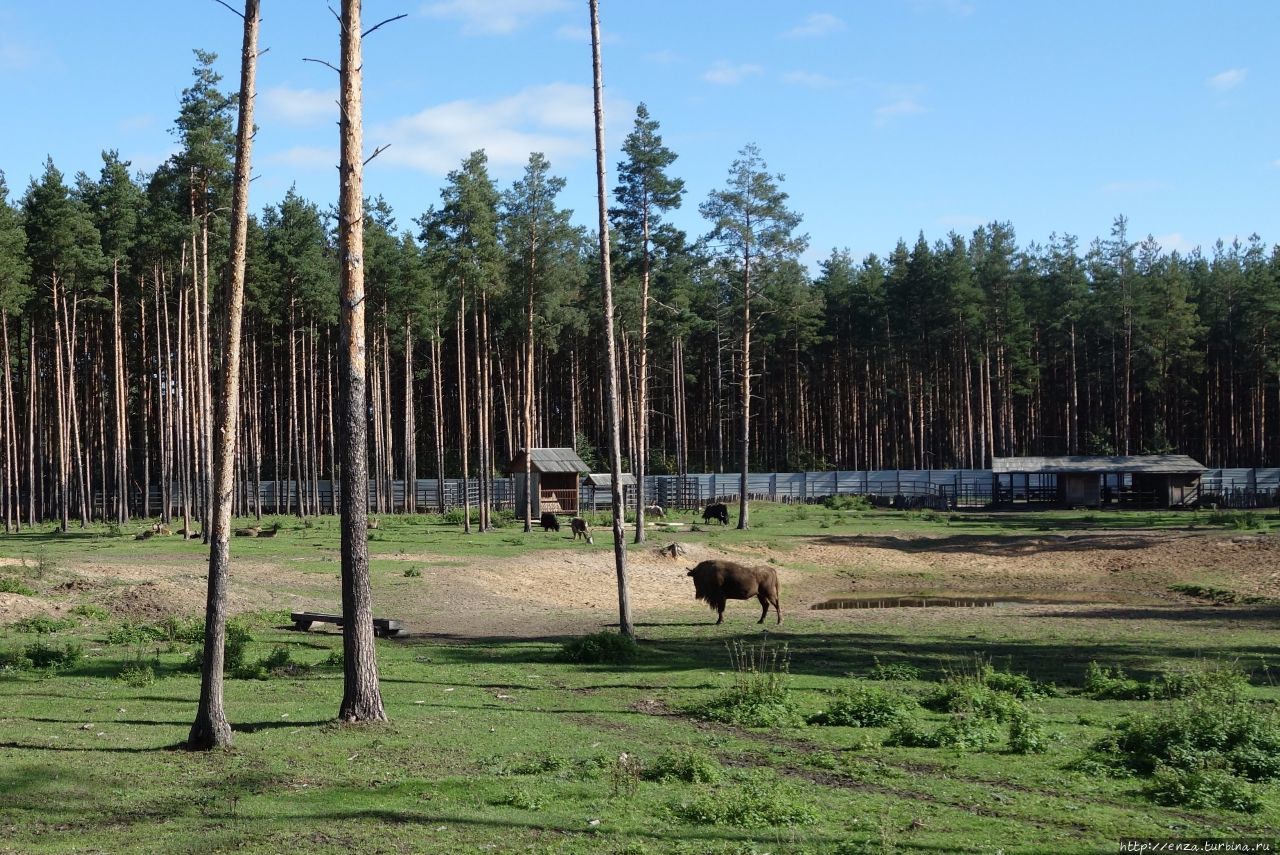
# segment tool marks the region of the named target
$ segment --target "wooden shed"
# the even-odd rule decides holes
[[[1200,495],[1200,478],[1206,470],[1203,465],[1186,455],[1161,455],[1024,457],[994,458],[993,463],[993,495],[997,504],[1052,504],[1064,507],[1099,507],[1113,505],[1154,508],[1178,508],[1194,506]]]
[[[593,473],[587,475],[582,482],[584,501],[585,505],[593,511],[599,510],[601,504],[611,508],[612,496],[611,497],[612,479],[611,473]],[[634,506],[636,482],[635,476],[630,473],[622,473],[620,477],[620,483],[622,487],[624,508]]]
[[[534,448],[528,454],[533,485],[531,508],[531,518],[537,520],[545,511],[560,515],[576,515],[579,510],[579,478],[588,471],[588,467],[572,448]],[[526,451],[521,449],[506,468],[507,474],[515,476],[516,482],[515,511],[518,517],[523,514],[526,504],[526,487],[525,483]]]

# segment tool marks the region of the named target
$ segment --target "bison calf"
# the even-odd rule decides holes
[[[580,536],[590,544],[593,544],[593,540],[590,527],[585,519],[578,517],[571,518],[571,529],[575,540]]]
[[[719,520],[722,525],[728,525],[729,521],[729,512],[727,506],[722,503],[716,503],[707,506],[703,513],[704,523],[713,520]]]
[[[763,623],[771,604],[774,608],[778,625],[782,620],[779,602],[779,585],[776,573],[772,568],[754,568],[741,565],[729,560],[705,560],[689,570],[687,575],[694,579],[696,598],[704,601],[718,614],[717,625],[722,623],[727,599],[746,600],[756,596],[762,606],[762,613],[758,623]]]
[[[551,512],[542,512],[540,520],[540,525],[544,532],[550,531],[559,532],[561,527],[555,514]]]

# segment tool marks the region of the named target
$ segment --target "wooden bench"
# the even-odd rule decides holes
[[[333,615],[305,612],[293,612],[290,617],[298,631],[307,631],[313,623],[331,623],[341,628],[345,622],[341,615]],[[393,637],[399,634],[402,629],[400,622],[396,620],[383,618],[373,618],[375,637]]]

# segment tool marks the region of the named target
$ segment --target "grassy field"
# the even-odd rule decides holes
[[[431,630],[378,643],[387,726],[334,725],[341,694],[340,635],[293,632],[285,609],[242,608],[243,667],[225,691],[236,740],[231,751],[196,755],[180,749],[194,713],[199,677],[189,670],[198,633],[197,614],[122,613],[106,587],[83,585],[89,566],[177,567],[202,597],[200,544],[101,529],[60,535],[45,529],[0,538],[0,581],[19,620],[0,612],[0,852],[282,851],[635,853],[1114,852],[1119,838],[1217,836],[1275,839],[1280,823],[1277,606],[1271,603],[1212,605],[1232,593],[1234,559],[1170,570],[1169,584],[1203,579],[1203,588],[1158,607],[919,609],[819,612],[792,607],[784,587],[785,624],[756,626],[754,605],[731,604],[724,626],[713,626],[703,606],[690,602],[639,611],[640,643],[627,662],[565,662],[564,645],[607,624],[608,612],[563,608],[566,632]],[[1049,553],[1057,540],[1124,533],[1229,540],[1247,535],[1239,550],[1270,549],[1275,515],[1065,513],[954,515],[761,506],[753,508],[754,530],[663,533],[653,543],[676,541],[769,559],[817,594],[838,569],[796,555],[803,546],[849,538],[882,550],[921,542],[981,556],[1008,547]],[[526,573],[520,560],[575,561],[611,580],[607,531],[591,549],[515,527],[468,537],[436,520],[384,518],[372,541],[375,602],[399,603],[480,561]],[[277,538],[236,539],[232,556],[258,567],[288,566],[301,585],[336,589],[337,523],[284,520]],[[945,578],[953,552],[943,551],[931,587],[964,586],[963,568]],[[735,644],[741,653],[768,658],[756,671],[733,667]]]

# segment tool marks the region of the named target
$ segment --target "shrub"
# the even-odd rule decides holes
[[[939,712],[966,714],[1001,722],[1008,721],[1020,705],[1017,699],[1010,694],[992,689],[984,683],[967,677],[952,677],[919,702],[928,709]]]
[[[0,577],[0,593],[8,593],[26,596],[35,596],[35,591],[17,579],[12,577]]]
[[[1112,774],[1137,774],[1151,779],[1143,792],[1159,803],[1222,807],[1242,811],[1256,810],[1257,796],[1245,782],[1280,779],[1280,717],[1246,701],[1221,694],[1208,693],[1173,702],[1155,714],[1128,717],[1119,722],[1107,736],[1095,743],[1090,752],[1074,764],[1077,769],[1106,769]]]
[[[403,576],[407,578],[420,578],[422,575],[422,570],[418,567],[411,567],[403,570]]]
[[[672,815],[681,821],[694,825],[728,825],[752,828],[769,827],[791,827],[814,824],[818,819],[818,813],[798,788],[754,777],[743,784],[736,784],[730,789],[718,787],[698,795],[691,800],[673,804],[670,808]]]
[[[861,495],[837,495],[824,497],[821,502],[827,508],[840,511],[856,511],[860,512],[870,510],[872,506],[868,498]]]
[[[1020,705],[1008,720],[1008,747],[1011,753],[1022,754],[1043,753],[1048,750],[1049,738],[1040,722],[1036,721],[1030,710]]]
[[[949,747],[962,751],[985,748],[999,741],[1001,733],[997,724],[991,719],[969,713],[955,713],[933,731],[926,730],[920,721],[912,717],[902,717],[894,725],[884,742],[885,746],[938,748]]]
[[[224,649],[224,671],[234,676],[245,667],[245,650],[252,637],[246,627],[237,620],[227,622]],[[198,671],[202,669],[204,652],[202,643],[191,652],[182,670]]]
[[[134,688],[142,688],[154,682],[157,677],[151,664],[144,662],[139,659],[127,664],[117,675],[117,679]]]
[[[1268,597],[1253,595],[1242,595],[1232,590],[1194,584],[1177,584],[1169,586],[1170,591],[1217,604],[1266,604],[1276,602]]]
[[[91,604],[80,604],[71,609],[71,613],[78,616],[89,618],[95,620],[105,620],[111,615],[105,608]]]
[[[165,631],[158,625],[129,621],[125,621],[109,630],[106,636],[106,642],[111,645],[118,645],[122,646],[147,644],[153,642],[165,640]]]
[[[82,645],[76,644],[69,644],[64,647],[59,647],[48,645],[41,641],[27,646],[23,649],[23,657],[31,662],[32,667],[36,668],[59,669],[69,667],[77,663],[82,659],[84,654]]]
[[[557,658],[562,661],[579,664],[629,664],[637,658],[639,650],[637,644],[631,637],[617,633],[602,631],[565,642]]]
[[[877,727],[890,726],[909,712],[914,703],[899,695],[874,686],[856,686],[838,692],[828,709],[809,718],[809,724],[860,727]]]
[[[662,753],[642,774],[645,779],[663,782],[680,781],[687,783],[716,783],[722,776],[722,767],[716,759],[705,753],[693,748]]]
[[[785,645],[781,649],[768,647],[766,643],[756,646],[735,642],[728,646],[734,671],[734,685],[706,702],[691,708],[689,712],[709,719],[747,727],[779,727],[800,725],[804,723],[789,689],[789,653]]]
[[[567,761],[561,756],[549,753],[542,753],[525,760],[521,760],[505,768],[505,773],[513,775],[535,775],[558,771],[566,767]]]
[[[205,627],[205,621],[200,618],[182,618],[170,616],[158,625],[157,629],[165,639],[172,642],[188,644],[199,644],[203,642]]]
[[[1145,700],[1155,696],[1157,690],[1150,684],[1129,678],[1119,666],[1111,667],[1102,665],[1092,660],[1086,668],[1084,691],[1096,699],[1131,700]]]
[[[919,669],[907,663],[895,663],[883,664],[875,657],[873,667],[868,675],[868,679],[880,681],[913,681],[919,679]]]
[[[1220,769],[1180,769],[1161,765],[1157,768],[1152,778],[1143,788],[1144,795],[1159,804],[1170,806],[1182,806],[1199,809],[1216,808],[1256,814],[1262,809],[1263,803],[1254,786]]]
[[[495,803],[499,805],[505,805],[515,807],[522,810],[536,811],[542,809],[542,801],[528,790],[522,787],[513,789]]]
[[[1209,513],[1206,522],[1210,525],[1222,526],[1237,530],[1245,530],[1258,528],[1259,518],[1257,513],[1253,511],[1240,511],[1218,510]]]
[[[38,615],[16,622],[12,627],[20,632],[43,634],[50,634],[75,627],[76,620],[65,618],[58,619],[47,615]]]

